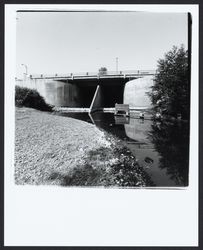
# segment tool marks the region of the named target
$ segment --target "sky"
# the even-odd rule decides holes
[[[28,74],[65,74],[73,72],[97,72],[100,67],[105,67],[110,71],[116,71],[116,58],[118,58],[118,70],[154,70],[157,66],[157,60],[164,57],[164,54],[170,50],[174,45],[179,46],[183,43],[187,50],[187,14],[181,13],[161,13],[139,12],[18,12],[16,20],[16,47],[16,76],[21,79],[26,67],[20,64],[26,64],[28,69]]]

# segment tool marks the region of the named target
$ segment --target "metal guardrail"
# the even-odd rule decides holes
[[[60,74],[51,74],[53,75],[45,74],[38,74],[30,75],[31,80],[32,79],[49,78],[68,78],[70,79],[76,77],[96,77],[115,76],[121,76],[140,75],[152,75],[156,74],[156,70],[123,70],[125,71],[120,71],[94,72],[82,72],[78,73]]]

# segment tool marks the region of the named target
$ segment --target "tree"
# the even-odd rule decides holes
[[[184,119],[189,119],[190,109],[190,85],[189,76],[188,55],[188,51],[185,50],[182,44],[180,48],[173,46],[172,50],[165,54],[165,59],[158,59],[158,66],[157,73],[155,76],[154,84],[149,95],[153,105],[155,112],[159,112],[164,115],[164,114],[176,117],[180,114]]]
[[[101,67],[99,70],[99,75],[106,75],[107,73],[107,68],[105,67]]]

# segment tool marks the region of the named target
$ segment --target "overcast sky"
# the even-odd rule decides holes
[[[157,60],[163,57],[164,53],[170,50],[173,45],[179,46],[183,43],[187,49],[187,14],[167,13],[127,12],[28,12],[19,12],[17,15],[17,61],[16,66],[17,72],[17,76],[21,78],[25,68],[20,64],[26,64],[28,67],[28,74],[40,73],[47,74],[78,72],[97,71],[100,67],[105,66],[109,70],[116,70],[116,57],[118,57],[118,66],[119,70],[133,70],[144,69],[142,70],[156,69]]]

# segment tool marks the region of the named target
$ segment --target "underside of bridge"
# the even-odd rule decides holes
[[[99,79],[95,81],[95,79],[93,80],[83,81],[77,80],[79,81],[69,81],[68,84],[70,86],[72,85],[75,90],[73,94],[75,95],[75,99],[77,103],[73,103],[69,102],[72,99],[68,98],[67,101],[68,101],[69,105],[67,106],[76,107],[85,107],[89,108],[91,105],[95,108],[99,108],[114,107],[116,102],[117,103],[123,103],[123,96],[125,84],[129,79]]]
[[[124,85],[120,85],[116,86],[100,86],[101,91],[101,95],[104,97],[102,101],[102,106],[105,107],[114,107],[115,105],[115,103],[123,103],[123,97]]]
[[[96,85],[98,86],[80,87],[77,88],[77,92],[73,93],[73,98],[72,102],[70,96],[70,91],[66,97],[70,97],[65,100],[64,106],[75,107],[80,107],[89,108],[93,103],[94,107],[100,108],[109,107],[114,107],[116,102],[117,103],[123,103],[123,95],[124,85],[116,86],[106,86]]]
[[[116,103],[122,104],[123,102],[124,89],[125,85],[130,79],[128,78],[115,78],[111,79],[91,79],[83,80],[85,79],[63,80],[48,80],[45,82],[45,88],[44,95],[47,102],[55,106],[61,106],[75,108],[89,108],[91,107],[97,109],[102,108],[106,108],[115,107]],[[42,86],[42,82],[39,82],[39,85]]]
[[[86,87],[78,87],[78,96],[77,107],[82,107],[89,108],[92,102],[92,100],[96,90],[96,86],[89,86],[88,88]]]

